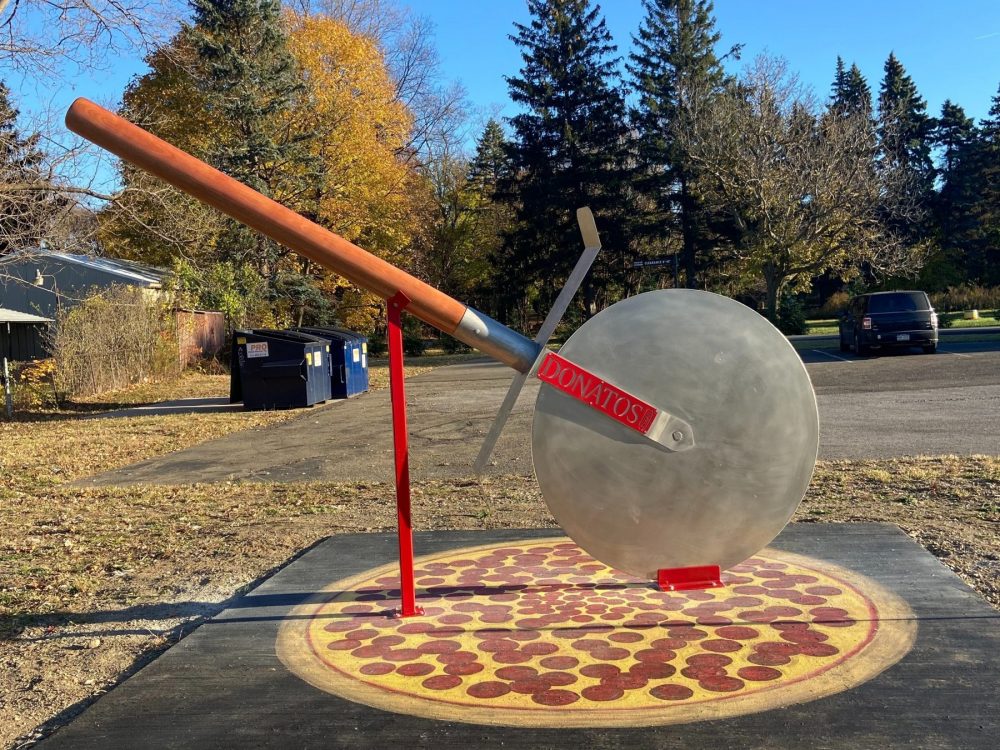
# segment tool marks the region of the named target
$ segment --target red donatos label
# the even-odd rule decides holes
[[[615,386],[555,353],[549,353],[543,361],[537,373],[540,380],[602,412],[616,421],[643,434],[647,433],[658,413],[657,408]]]

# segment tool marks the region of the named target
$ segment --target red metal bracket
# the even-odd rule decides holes
[[[392,413],[398,536],[401,592],[401,608],[395,613],[400,617],[409,617],[424,614],[423,608],[416,606],[414,572],[412,530],[410,506],[411,497],[408,458],[408,434],[404,380],[401,314],[412,300],[400,291],[387,300],[388,335],[387,339],[389,356],[390,390]]]
[[[665,569],[657,570],[657,583],[662,591],[679,591],[722,587],[720,566],[714,565],[708,565]]]

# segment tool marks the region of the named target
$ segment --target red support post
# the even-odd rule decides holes
[[[401,617],[409,617],[424,614],[423,609],[416,606],[411,515],[410,508],[410,484],[408,458],[408,435],[404,381],[401,314],[411,301],[403,292],[399,291],[387,301],[389,370],[392,414],[399,549],[399,560],[401,591],[401,607],[396,614]]]

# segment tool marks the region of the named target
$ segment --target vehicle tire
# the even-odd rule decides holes
[[[934,354],[937,350],[937,345],[935,342],[934,344],[925,345],[922,347],[924,354]]]
[[[868,348],[862,345],[861,343],[859,334],[855,333],[854,340],[854,349],[857,356],[867,356],[868,352]]]
[[[839,348],[840,352],[844,353],[850,351],[850,346],[842,333],[839,336]]]

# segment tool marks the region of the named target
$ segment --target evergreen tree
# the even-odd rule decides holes
[[[511,174],[508,146],[501,125],[495,120],[491,118],[487,123],[482,134],[477,140],[475,154],[469,168],[469,183],[484,199],[494,200],[499,186],[509,182]]]
[[[476,296],[485,303],[485,309],[501,321],[511,322],[513,309],[519,301],[522,291],[511,284],[511,278],[523,278],[525,269],[518,269],[518,258],[503,240],[512,227],[512,213],[511,197],[508,192],[513,184],[509,148],[501,124],[490,118],[477,142],[476,151],[469,167],[467,182],[476,214],[476,234],[480,249],[486,254],[488,270],[483,288],[476,290]]]
[[[870,117],[872,110],[871,92],[867,82],[856,64],[852,63],[851,68],[845,72],[843,59],[838,55],[834,82],[831,88],[831,99],[830,110],[842,114],[849,114],[862,113]]]
[[[615,48],[598,6],[592,7],[589,0],[527,0],[532,19],[529,25],[515,24],[517,33],[510,37],[520,49],[523,61],[519,77],[506,78],[512,100],[525,110],[510,120],[514,136],[510,149],[516,180],[514,187],[517,223],[509,238],[511,249],[523,264],[523,278],[511,280],[523,287],[535,281],[548,303],[564,281],[580,253],[580,241],[575,222],[575,209],[588,205],[594,210],[607,249],[583,286],[586,313],[593,313],[599,304],[607,302],[610,269],[622,267],[612,262],[614,253],[625,249],[623,192],[625,131],[623,97],[616,80]]]
[[[946,182],[949,175],[956,169],[959,158],[967,152],[976,139],[976,131],[973,120],[966,115],[962,107],[946,100],[942,106],[941,116],[936,123],[933,136],[934,143],[942,149],[942,175]]]
[[[649,204],[639,231],[647,238],[663,240],[664,227],[677,229],[681,240],[681,254],[687,287],[698,286],[699,256],[717,241],[708,228],[709,216],[691,189],[696,177],[694,168],[677,139],[678,130],[685,130],[702,104],[725,84],[726,76],[714,49],[721,36],[716,32],[712,0],[643,0],[645,15],[637,36],[633,38],[635,50],[627,67],[639,100],[631,116],[637,135],[636,151],[640,174],[635,186]],[[736,46],[729,54],[739,54]]]
[[[202,65],[196,80],[210,114],[225,123],[232,136],[215,145],[208,158],[218,168],[269,197],[299,196],[318,191],[313,183],[316,177],[305,139],[282,137],[287,130],[282,119],[304,89],[293,58],[288,49],[279,0],[192,0],[194,24],[187,30]],[[273,281],[277,274],[277,260],[285,251],[256,233],[234,222],[221,243],[229,246],[230,252],[253,262],[265,276]]]
[[[835,74],[833,83],[831,87],[831,102],[834,107],[843,101],[846,88],[846,77],[847,75],[845,65],[842,57],[838,55],[836,61]]]
[[[24,135],[17,126],[18,111],[12,104],[8,87],[0,81],[0,257],[14,250],[29,250],[40,245],[46,238],[50,215],[53,211],[53,193],[47,189],[47,180],[41,169],[45,154],[38,149],[39,133]]]
[[[894,54],[891,53],[885,64],[885,75],[880,89],[878,130],[880,142],[880,154],[885,168],[902,170],[911,179],[911,198],[916,207],[926,207],[929,203],[935,175],[931,154],[931,146],[934,120],[926,114],[926,102],[919,94],[914,83]]]
[[[975,148],[973,185],[970,191],[975,195],[969,212],[974,223],[969,250],[970,275],[981,283],[988,285],[1000,284],[1000,87],[993,98],[988,117],[980,121],[980,136]]]
[[[853,63],[847,75],[844,100],[849,112],[863,112],[869,115],[873,112],[871,90],[857,65]]]
[[[933,143],[940,151],[939,190],[934,199],[933,214],[936,224],[938,250],[924,271],[925,285],[931,289],[944,287],[965,281],[970,274],[971,246],[976,226],[971,210],[976,200],[975,155],[977,144],[977,133],[972,119],[966,116],[961,107],[946,99],[933,133]]]

